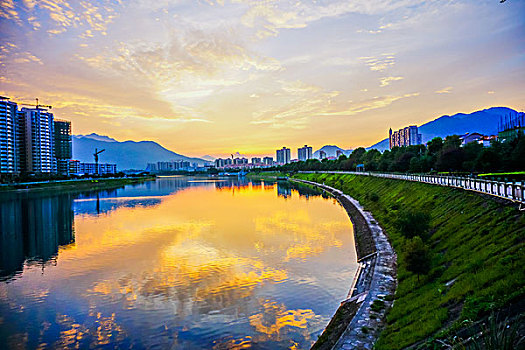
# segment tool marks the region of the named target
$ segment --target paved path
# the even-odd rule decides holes
[[[368,172],[340,171],[300,171],[300,173],[318,173],[341,174],[348,174],[379,177],[419,182],[461,189],[480,193],[512,201],[516,203],[520,204],[520,209],[525,202],[525,182],[506,182],[486,180],[481,178],[420,174],[396,174],[390,173]]]

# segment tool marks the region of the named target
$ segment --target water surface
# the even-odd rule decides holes
[[[265,183],[242,180],[177,177],[167,177],[110,191],[19,194],[0,201],[0,344],[7,344],[9,348],[80,348],[269,349],[306,349],[316,340],[347,293],[356,268],[352,226],[343,208],[336,201],[304,188],[292,188],[290,184]]]

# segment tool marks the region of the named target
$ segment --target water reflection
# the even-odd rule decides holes
[[[32,264],[38,264],[43,270],[47,264],[56,262],[58,247],[74,243],[74,216],[72,208],[73,199],[71,195],[65,194],[59,196],[40,198],[15,198],[0,205],[0,280],[7,280],[21,272],[25,261],[29,260]]]
[[[167,177],[153,182],[106,191],[20,196],[1,202],[1,273],[6,281],[0,283],[0,343],[13,347],[46,348],[69,347],[88,348],[109,346],[123,348],[162,347],[206,349],[263,348],[308,348],[322,330],[346,293],[356,267],[351,228],[343,209],[317,191],[287,183],[252,182],[242,179]]]

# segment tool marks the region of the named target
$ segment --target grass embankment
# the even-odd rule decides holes
[[[253,180],[276,180],[277,178],[281,178],[287,176],[280,172],[275,172],[269,171],[265,172],[250,172],[245,176]]]
[[[506,314],[508,310],[519,314],[523,313],[523,298],[525,294],[525,256],[524,251],[525,229],[525,214],[517,210],[516,206],[465,191],[433,185],[363,176],[332,174],[300,174],[295,177],[325,184],[342,190],[356,199],[371,212],[387,233],[398,255],[398,286],[393,307],[387,317],[387,325],[376,345],[377,349],[397,349],[416,344],[426,348],[442,348],[434,339],[440,336],[443,340],[465,326],[464,320],[476,321],[482,319],[494,309]],[[420,211],[430,213],[430,228],[425,241],[432,255],[430,272],[419,277],[405,268],[406,255],[404,251],[407,240],[396,224],[399,215],[405,210]]]
[[[148,177],[117,178],[116,179],[106,178],[83,180],[59,181],[48,181],[36,182],[28,184],[16,184],[0,187],[0,193],[9,193],[24,190],[58,190],[81,189],[87,190],[94,189],[102,189],[142,182],[154,179],[154,177]]]

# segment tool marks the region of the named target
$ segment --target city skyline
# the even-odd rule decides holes
[[[420,125],[441,115],[472,111],[495,106],[505,106],[521,111],[524,107],[520,92],[525,90],[524,19],[525,3],[510,0],[502,4],[495,0],[453,2],[408,0],[396,2],[356,2],[302,3],[241,1],[237,2],[132,1],[128,2],[24,1],[17,2],[0,0],[0,24],[3,35],[0,41],[0,95],[10,96],[16,102],[33,102],[36,96],[43,103],[52,105],[57,118],[72,120],[75,134],[99,133],[119,140],[153,140],[170,149],[189,156],[227,155],[234,151],[255,156],[274,154],[276,148],[285,145],[293,149],[306,143],[317,145],[335,144],[345,149],[368,146],[384,138],[390,127],[395,130],[408,125]]]

